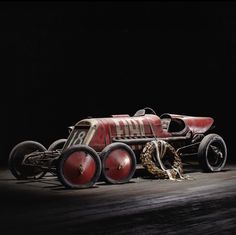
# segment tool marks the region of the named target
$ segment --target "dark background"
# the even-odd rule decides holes
[[[152,107],[159,114],[166,112],[200,116],[212,116],[215,120],[216,132],[223,136],[227,144],[229,152],[229,160],[233,160],[232,150],[233,136],[234,88],[231,81],[234,77],[236,66],[235,62],[236,48],[236,4],[232,2],[209,1],[191,2],[186,1],[178,2],[163,1],[157,2],[78,2],[74,1],[32,2],[1,2],[0,7],[1,85],[1,152],[0,163],[5,164],[10,151],[18,142],[29,139],[39,141],[47,147],[54,140],[67,137],[67,127],[88,116],[100,117],[123,113],[134,114],[136,110],[146,106]]]

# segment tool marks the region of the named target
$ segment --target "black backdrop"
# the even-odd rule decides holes
[[[215,118],[216,131],[224,137],[227,143],[229,151],[229,156],[232,160],[233,132],[233,127],[234,94],[232,82],[235,73],[236,19],[236,4],[232,2],[164,2],[85,2],[1,2],[0,6],[1,84],[1,163],[6,163],[10,150],[16,143],[28,139],[36,140],[47,146],[56,139],[67,137],[67,127],[88,116],[100,117],[112,114],[125,113],[132,115],[136,110],[145,106],[150,106],[159,114],[166,112],[202,116],[211,116]]]

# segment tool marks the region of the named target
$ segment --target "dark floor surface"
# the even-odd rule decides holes
[[[0,217],[1,230],[0,234],[161,234],[236,234],[236,165],[226,165],[225,169],[218,173],[202,173],[200,169],[185,166],[185,174],[189,175],[191,180],[176,181],[147,179],[137,175],[129,183],[121,185],[108,185],[102,182],[97,183],[94,188],[79,190],[66,190],[55,177],[49,176],[43,179],[35,181],[17,181],[6,168],[0,168],[0,206],[1,210]]]

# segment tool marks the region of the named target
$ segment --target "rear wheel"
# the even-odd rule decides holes
[[[136,158],[134,153],[132,149],[127,145],[123,143],[114,143],[109,145],[103,150],[101,154],[102,166],[102,173],[104,180],[108,183],[115,184],[119,184],[128,182],[133,176],[135,172],[136,166]]]
[[[65,187],[70,188],[88,188],[93,186],[99,178],[101,173],[101,161],[97,153],[93,149],[88,146],[83,145],[74,146],[69,148],[62,153],[58,161],[57,171],[59,180]]]
[[[227,148],[223,138],[216,134],[209,134],[203,138],[199,146],[198,151],[199,161],[200,165],[204,171],[208,172],[212,172],[221,171],[225,164],[227,159]]]
[[[23,165],[23,162],[27,155],[34,152],[37,153],[38,150],[38,152],[42,152],[46,151],[46,148],[41,144],[37,142],[33,141],[25,141],[18,144],[14,147],[10,153],[8,161],[8,165],[11,172],[17,179],[25,179],[30,178],[32,177],[37,178],[41,177],[44,173],[42,169],[40,167]]]

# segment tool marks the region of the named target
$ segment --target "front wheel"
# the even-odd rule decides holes
[[[83,145],[76,145],[69,148],[63,152],[58,160],[57,172],[59,181],[67,188],[76,188],[78,189],[91,187],[96,183],[100,176],[101,172],[101,161],[98,155],[91,147]]]
[[[227,158],[227,148],[223,138],[216,134],[209,134],[204,137],[201,142],[198,149],[198,154],[200,166],[202,167],[203,171],[208,172],[214,172],[221,171],[223,168],[226,162]]]
[[[36,178],[40,177],[44,174],[43,170],[39,167],[35,166],[26,165],[23,163],[28,154],[33,153],[42,152],[46,151],[46,148],[41,144],[37,142],[33,141],[25,141],[18,144],[14,147],[10,153],[8,161],[8,165],[11,172],[17,179],[25,179],[33,177]]]
[[[123,143],[113,143],[104,148],[101,154],[102,166],[102,175],[104,179],[107,183],[113,184],[117,184],[126,183],[132,178],[135,172],[136,168],[136,158],[134,153],[132,149],[127,145]]]

